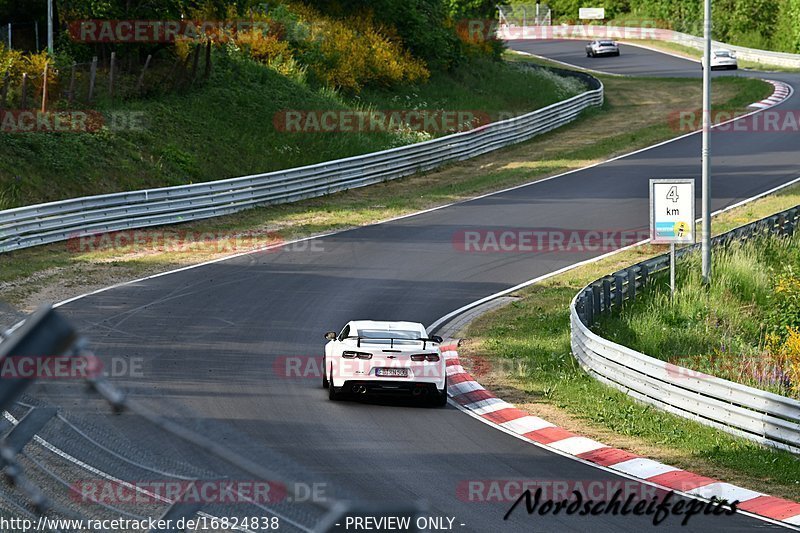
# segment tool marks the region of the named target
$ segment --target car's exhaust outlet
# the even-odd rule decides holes
[[[363,385],[354,385],[352,388],[352,392],[354,393],[358,393],[365,394],[367,390],[365,386]]]
[[[423,396],[427,394],[427,389],[422,387],[417,387],[412,390],[412,395],[415,397]]]

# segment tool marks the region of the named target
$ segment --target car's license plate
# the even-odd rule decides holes
[[[408,369],[402,368],[378,368],[375,375],[383,377],[408,377]]]

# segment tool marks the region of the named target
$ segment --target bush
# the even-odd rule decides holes
[[[355,18],[337,19],[325,16],[307,6],[294,6],[290,9],[284,8],[277,9],[265,16],[265,20],[277,28],[276,33],[265,34],[254,31],[237,37],[237,43],[259,62],[275,67],[278,71],[297,69],[295,61],[306,67],[311,81],[319,85],[354,92],[360,91],[364,86],[387,87],[401,83],[426,80],[429,74],[423,62],[415,58],[397,42],[388,37],[391,31],[375,23],[370,18]]]
[[[7,75],[12,82],[20,78],[23,72],[24,59],[22,53],[17,50],[7,50],[1,42],[0,44],[0,83]]]
[[[341,0],[332,2],[326,2],[325,12],[340,17],[355,14],[360,17],[370,17],[384,26],[395,29],[399,37],[412,55],[425,61],[431,70],[443,70],[450,69],[461,63],[463,58],[463,50],[455,31],[455,27],[445,0]]]
[[[795,273],[792,265],[785,265],[782,270],[775,278],[773,292],[770,298],[770,315],[769,324],[772,331],[783,338],[787,335],[789,330],[800,325],[800,277]]]

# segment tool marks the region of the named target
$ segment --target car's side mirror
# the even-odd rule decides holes
[[[443,341],[442,337],[434,335],[435,336],[431,336],[430,338],[433,342],[441,344]]]
[[[329,340],[335,340],[337,337],[337,333],[333,331],[329,331],[325,333],[324,337]]]

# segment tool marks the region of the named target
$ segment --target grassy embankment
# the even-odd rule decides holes
[[[357,95],[346,96],[327,89],[316,89],[253,62],[235,61],[219,53],[212,79],[187,94],[169,94],[150,100],[116,103],[100,111],[137,112],[146,126],[138,131],[113,131],[106,128],[96,133],[0,133],[0,209],[79,196],[200,182],[301,166],[380,150],[431,138],[431,134],[415,131],[380,131],[314,132],[314,122],[300,122],[308,132],[285,132],[273,122],[285,110],[479,110],[492,118],[502,115],[526,113],[583,91],[577,80],[559,78],[548,73],[522,70],[487,60],[475,60],[454,73],[434,73],[426,84],[403,85],[391,91],[367,88]]]
[[[596,328],[598,333],[616,342],[678,365],[786,396],[800,397],[800,232],[790,238],[763,236],[719,250],[713,257],[713,277],[710,285],[705,287],[701,279],[699,254],[693,254],[676,267],[676,297],[671,298],[665,284],[665,275],[657,275],[653,284],[621,314],[603,316]]]

